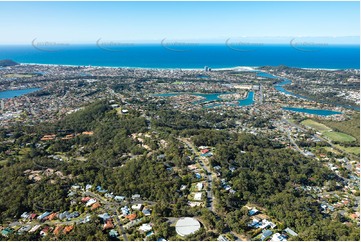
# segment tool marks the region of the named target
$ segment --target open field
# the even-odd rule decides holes
[[[344,143],[347,142],[352,142],[356,140],[355,138],[347,134],[339,132],[330,131],[326,131],[321,133],[323,134],[323,135],[333,141],[338,142]]]
[[[319,122],[324,124],[336,131],[345,133],[354,137],[359,141],[360,139],[360,114],[358,113],[354,114],[351,119],[346,121],[340,121],[322,120],[318,120]]]
[[[301,124],[317,130],[320,132],[327,131],[333,130],[332,129],[325,125],[321,123],[319,123],[313,120],[309,119],[302,121]]]
[[[338,148],[347,152],[350,153],[357,155],[360,155],[360,147],[346,147],[338,145],[337,146]]]
[[[308,119],[301,122],[303,125],[314,129],[322,133],[323,136],[329,139],[334,142],[338,142],[343,143],[352,142],[356,140],[356,138],[352,136],[342,132],[334,131],[329,127],[323,124],[313,120],[309,119]]]
[[[29,74],[19,74],[13,73],[15,74],[8,74],[4,75],[4,77],[9,78],[30,78],[34,76],[35,75]]]
[[[341,154],[339,151],[331,147],[323,147],[326,151],[331,152],[337,155]],[[339,148],[341,149],[341,145]]]

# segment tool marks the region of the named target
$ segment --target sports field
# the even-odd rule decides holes
[[[4,75],[4,77],[9,78],[30,78],[34,76],[35,75],[29,74],[20,74],[15,73],[11,74],[8,74]]]
[[[332,129],[323,124],[317,122],[310,119],[308,119],[303,121],[300,123],[311,128],[315,129],[320,132],[327,131],[333,130]]]
[[[331,131],[326,131],[321,133],[333,141],[340,142],[351,142],[356,140],[355,138],[351,136],[344,133]]]
[[[332,129],[325,125],[317,122],[313,120],[309,119],[302,121],[301,124],[314,129],[322,133],[322,135],[326,137],[332,141],[337,142],[343,143],[352,142],[356,140],[355,138],[349,135],[344,133],[338,132],[333,131]]]

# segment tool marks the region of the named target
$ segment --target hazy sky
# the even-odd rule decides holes
[[[35,37],[39,41],[54,41],[71,43],[76,42],[94,42],[100,38],[112,41],[158,41],[162,39],[206,41],[219,40],[223,41],[228,38],[247,36],[254,37],[271,37],[328,36],[332,37],[347,36],[359,36],[360,32],[359,14],[359,2],[32,2],[0,2],[0,44],[19,43],[30,43]]]

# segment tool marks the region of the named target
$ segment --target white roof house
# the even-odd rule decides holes
[[[134,210],[141,210],[143,206],[142,204],[134,204],[134,206],[133,204],[131,208]]]
[[[280,233],[277,233],[273,234],[273,235],[271,239],[271,241],[279,242],[282,241],[287,241],[287,239],[282,236],[281,235]]]
[[[130,214],[130,211],[128,207],[126,206],[125,206],[121,208],[122,214],[125,216]]]
[[[125,196],[116,196],[115,195],[114,200],[118,201],[122,201],[125,200]]]
[[[96,204],[96,200],[94,199],[90,199],[86,204],[87,208],[88,207],[94,204],[95,202]]]
[[[181,218],[177,221],[176,226],[176,231],[178,235],[182,236],[186,236],[194,233],[199,230],[201,225],[200,224],[198,220],[190,217],[184,217],[186,218]]]
[[[146,223],[144,224],[142,224],[139,228],[140,231],[146,232],[152,230],[152,226],[150,224]]]
[[[202,192],[198,192],[194,194],[194,200],[200,201],[201,199],[202,201]]]
[[[41,226],[42,225],[37,224],[39,225],[35,225],[31,230],[30,228],[29,233],[32,233],[38,230]]]

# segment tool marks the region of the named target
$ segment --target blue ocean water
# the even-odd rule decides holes
[[[28,89],[14,90],[0,91],[0,99],[11,98],[21,96],[30,93],[40,90],[40,88],[30,88]]]
[[[272,44],[259,46],[247,46],[243,48],[231,48],[227,45],[221,44],[206,45],[206,44],[165,47],[160,44],[140,44],[116,47],[110,46],[107,48],[95,45],[79,45],[59,46],[35,48],[31,45],[15,46],[0,46],[0,59],[10,59],[22,63],[77,65],[106,66],[115,67],[169,68],[203,68],[206,66],[213,68],[226,68],[240,66],[249,66],[253,67],[269,65],[273,66],[284,65],[292,67],[311,68],[344,69],[351,68],[360,68],[360,49],[359,45],[334,45],[322,46],[308,50],[301,50],[285,44],[281,45]]]
[[[292,111],[296,112],[300,112],[304,113],[317,115],[324,116],[334,115],[337,114],[341,114],[341,112],[329,110],[315,109],[300,108],[292,107],[283,107],[284,110]]]

